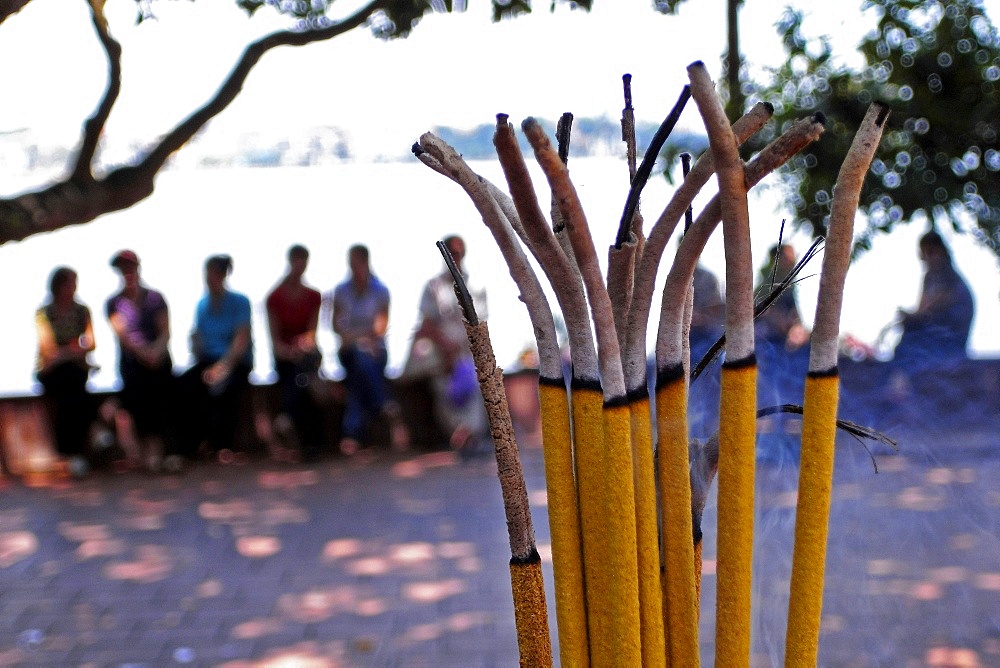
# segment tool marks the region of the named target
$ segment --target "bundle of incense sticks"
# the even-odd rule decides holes
[[[584,211],[567,168],[569,118],[560,119],[559,147],[554,146],[533,118],[520,125],[547,182],[551,205],[546,217],[507,115],[498,115],[494,141],[510,194],[473,172],[453,148],[428,132],[413,147],[418,159],[464,188],[498,243],[529,314],[539,353],[539,388],[560,659],[563,666],[635,666],[698,665],[702,513],[710,484],[718,477],[718,526],[715,660],[718,665],[749,666],[756,401],[753,278],[747,191],[823,133],[821,113],[793,124],[746,164],[737,148],[767,123],[773,110],[761,103],[731,125],[702,62],[688,66],[689,82],[636,170],[633,145],[629,152],[632,184],[604,278]],[[786,651],[787,665],[816,665],[837,409],[837,349],[841,303],[860,189],[889,113],[875,103],[866,115],[842,167],[834,195],[806,383],[801,470]],[[494,440],[510,535],[512,588],[522,665],[551,665],[552,659],[541,574],[516,445],[485,323],[479,323],[469,301],[465,314]],[[705,243],[721,221],[726,255],[726,319],[719,433],[703,447],[689,441],[687,419],[692,276]],[[707,131],[710,148],[691,168],[648,234],[643,235],[638,197],[661,145],[689,99],[693,99]],[[656,344],[656,424],[652,423],[646,373],[646,331],[663,250],[685,212],[690,221],[665,280]],[[551,308],[525,251],[534,257],[553,291],[567,327],[572,361],[571,378],[565,378]],[[719,192],[692,222],[689,213],[693,199],[715,173]],[[632,126],[630,80],[626,74],[625,136]],[[461,303],[462,276],[453,271]]]

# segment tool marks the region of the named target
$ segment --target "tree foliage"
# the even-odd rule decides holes
[[[862,7],[876,13],[877,25],[859,45],[865,64],[857,70],[836,62],[827,39],[809,40],[802,34],[802,15],[788,9],[778,27],[787,55],[785,63],[771,72],[770,80],[752,90],[752,97],[773,103],[776,113],[772,133],[803,114],[821,110],[828,118],[825,137],[801,153],[784,173],[782,183],[797,226],[806,226],[818,235],[825,234],[837,172],[868,105],[875,99],[888,104],[893,114],[865,183],[860,204],[869,224],[856,243],[856,250],[868,249],[875,234],[922,216],[935,226],[950,224],[962,230],[970,214],[978,223],[973,232],[1000,255],[1000,38],[978,0],[955,0],[944,4],[935,0],[865,0]]]

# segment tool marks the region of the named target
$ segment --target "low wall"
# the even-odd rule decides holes
[[[24,477],[30,481],[35,475],[44,476],[58,468],[46,412],[44,397],[37,396],[0,397],[0,472]],[[434,420],[433,399],[428,381],[403,382],[396,379],[389,379],[391,390],[401,407],[403,419],[410,433],[411,447],[418,450],[432,450],[447,447],[447,439]],[[537,446],[540,442],[540,420],[537,393],[537,373],[532,369],[505,374],[504,381],[513,422],[520,444]],[[280,401],[279,388],[275,385],[251,385],[250,391],[245,395],[238,425],[237,446],[250,455],[264,455],[266,447],[260,435],[261,421],[267,422],[275,415]],[[332,453],[340,439],[340,426],[343,415],[346,391],[342,382],[325,380],[320,393],[325,439]],[[390,440],[389,425],[382,420],[371,425],[369,442],[374,447],[388,447]],[[108,392],[94,395],[98,402],[113,398],[116,394]]]
[[[968,360],[948,368],[915,375],[909,382],[901,383],[887,363],[844,359],[840,363],[841,391],[840,414],[843,418],[893,433],[909,431],[937,431],[987,434],[988,444],[995,444],[1000,428],[1000,359]],[[42,397],[0,397],[0,467],[6,473],[30,477],[33,473],[50,471],[56,463]],[[433,400],[427,382],[404,382],[389,380],[416,449],[429,450],[446,447],[446,439],[434,421]],[[514,428],[520,445],[537,446],[540,442],[540,421],[537,390],[537,371],[525,370],[505,375],[505,384]],[[255,385],[245,398],[238,442],[246,452],[264,454],[265,446],[258,434],[258,422],[273,417],[279,399],[276,385]],[[325,381],[324,419],[327,443],[338,444],[346,390],[341,382]],[[375,447],[387,447],[390,441],[388,425],[380,421],[372,426],[370,442]]]

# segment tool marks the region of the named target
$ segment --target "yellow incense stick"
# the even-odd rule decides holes
[[[694,545],[695,596],[698,607],[699,619],[700,617],[701,584],[703,564],[703,542],[700,527],[699,527]]]
[[[604,400],[603,416],[605,453],[607,458],[605,482],[606,506],[606,528],[609,543],[606,567],[610,570],[612,627],[612,645],[616,666],[643,666],[640,626],[636,531],[636,511],[633,474],[630,416],[626,398]]]
[[[511,558],[510,568],[516,628],[520,652],[520,666],[552,666],[551,646],[549,636],[541,561],[537,551],[533,551],[526,559]]]
[[[608,568],[608,544],[605,522],[606,513],[604,488],[606,463],[604,450],[602,410],[603,392],[599,382],[574,378],[571,385],[572,399],[573,434],[582,536],[589,644],[592,666],[613,665],[615,660],[611,645],[611,586]]]
[[[540,377],[539,382],[543,446],[554,579],[560,658],[563,666],[586,666],[589,662],[589,657],[579,507],[574,473],[568,395],[564,380]]]
[[[743,666],[748,664],[750,653],[751,574],[753,546],[756,397],[756,359],[752,356],[724,364],[721,373],[720,423],[719,438],[716,630],[716,666]]]
[[[692,534],[691,493],[688,452],[686,375],[681,364],[658,371],[656,398],[658,429],[658,459],[662,522],[662,534],[665,576],[665,607],[670,665],[699,665],[698,621]]]
[[[835,369],[825,374],[810,372],[806,379],[804,401],[802,444],[799,490],[796,515],[793,567],[791,578],[785,665],[810,667],[816,665],[822,602],[830,499],[832,484],[839,380]]]
[[[889,114],[888,106],[873,102],[865,115],[839,172],[834,193],[822,273],[820,280],[804,402],[802,449],[786,645],[786,666],[812,666],[816,664],[818,648],[834,457],[834,446],[839,383],[837,373],[839,329],[845,279],[850,263],[854,221],[863,183],[880,140]]]
[[[657,523],[657,499],[651,428],[651,420],[648,390],[644,382],[642,387],[630,393],[629,400],[630,419],[635,471],[636,529],[642,650],[642,666],[666,666],[663,606],[660,566],[659,535]]]

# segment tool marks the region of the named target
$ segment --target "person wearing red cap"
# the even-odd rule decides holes
[[[170,335],[168,306],[162,294],[146,286],[140,279],[140,265],[138,256],[132,250],[121,250],[112,257],[111,264],[119,273],[122,279],[122,289],[106,301],[105,312],[117,338],[119,349],[119,371],[122,381],[121,404],[131,417],[136,438],[143,452],[133,454],[144,459],[148,469],[157,470],[161,464],[166,445],[173,386],[172,362],[168,348]],[[171,452],[168,463],[175,468],[178,460]]]

